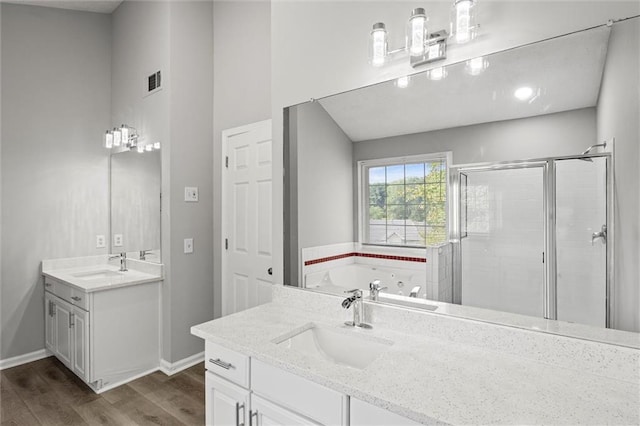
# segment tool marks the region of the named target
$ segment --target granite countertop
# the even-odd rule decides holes
[[[295,304],[275,301],[265,305],[192,327],[192,334],[245,354],[335,390],[423,423],[470,424],[639,424],[640,387],[637,366],[629,366],[630,374],[609,374],[619,370],[619,366],[605,365],[600,372],[598,363],[611,364],[600,359],[586,359],[587,369],[577,359],[573,367],[565,362],[554,363],[552,354],[545,363],[545,353],[536,359],[478,345],[449,340],[412,326],[414,313],[404,314],[406,322],[398,321],[393,328],[387,323],[377,326],[373,312],[373,330],[353,329],[342,324],[347,317],[316,309],[306,310]],[[326,360],[309,356],[272,342],[296,329],[302,329],[311,322],[323,327],[333,327],[366,336],[393,341],[393,345],[363,370],[336,364]],[[613,349],[623,366],[640,360],[637,349],[618,347]],[[500,335],[502,326],[474,322],[473,328],[487,331],[487,341]],[[556,336],[542,337],[561,346],[570,346],[575,339]],[[576,341],[578,345],[591,345],[595,354],[600,349],[592,345],[609,346],[592,342]],[[528,334],[539,335],[543,333],[515,330],[526,339]],[[550,353],[564,351],[564,347],[549,347]],[[469,320],[449,318],[445,321],[471,322]],[[504,334],[514,333],[512,328]]]
[[[127,260],[127,266],[128,270],[123,272],[119,271],[119,259],[117,265],[109,262],[108,256],[91,256],[93,257],[47,260],[42,262],[42,275],[62,282],[84,292],[93,292],[159,281],[163,280],[163,265],[135,260]]]

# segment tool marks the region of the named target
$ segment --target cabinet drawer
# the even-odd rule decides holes
[[[84,310],[88,311],[88,295],[87,293],[74,288],[61,282],[45,277],[45,290],[50,292],[60,298]]]
[[[209,341],[205,341],[205,368],[210,371],[235,383],[249,389],[249,357],[221,346]]]
[[[346,418],[347,396],[291,373],[287,372],[255,359],[251,360],[251,379],[252,391],[282,406],[290,409],[324,425],[335,425],[348,424],[342,420]]]

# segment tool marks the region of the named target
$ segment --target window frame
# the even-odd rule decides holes
[[[452,163],[452,151],[434,153],[383,158],[357,161],[358,196],[357,221],[358,243],[364,246],[405,248],[414,249],[424,249],[430,245],[424,245],[383,244],[368,242],[369,206],[369,195],[368,191],[369,183],[369,178],[368,169],[374,167],[382,167],[431,162],[435,160],[444,161],[445,171],[445,202],[444,206],[445,216],[444,229],[446,238],[443,243],[449,240],[450,208],[450,197],[452,192],[450,186],[450,170]]]

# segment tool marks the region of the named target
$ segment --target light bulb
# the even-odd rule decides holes
[[[110,132],[112,131],[106,131],[104,139],[105,147],[105,148],[110,149],[113,147],[113,134]]]
[[[476,76],[482,73],[488,66],[488,61],[483,57],[479,57],[466,61],[466,69],[467,73],[471,75]]]
[[[524,86],[519,88],[514,92],[514,96],[518,99],[522,101],[525,101],[529,99],[533,95],[533,91],[532,87]]]
[[[120,138],[122,137],[121,132],[119,129],[115,128],[114,129],[112,133],[113,135],[113,146],[120,146],[121,142],[122,139]]]
[[[377,23],[373,25],[373,30],[371,31],[370,44],[371,51],[370,55],[371,59],[371,64],[374,66],[381,66],[385,63],[387,52],[387,34],[384,23]]]
[[[472,13],[471,9],[473,5],[473,0],[457,0],[454,5],[455,11],[455,30],[454,30],[456,42],[460,44],[466,43],[473,38],[472,29]]]
[[[447,70],[443,67],[437,67],[439,68],[435,68],[428,71],[428,78],[432,80],[436,81],[444,79],[447,75]]]
[[[413,11],[408,23],[407,32],[407,39],[410,55],[415,56],[420,56],[425,54],[425,44],[427,36],[426,19],[425,9],[421,8],[415,8]]]
[[[404,77],[399,77],[396,81],[396,86],[399,88],[404,88],[408,87],[410,81],[410,77],[408,76],[402,76]]]
[[[129,139],[130,135],[129,128],[125,125],[123,124],[120,129],[122,142],[123,145],[128,146],[129,144]]]

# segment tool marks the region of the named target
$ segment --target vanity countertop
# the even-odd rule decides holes
[[[60,281],[84,292],[93,292],[159,281],[163,280],[163,265],[129,259],[127,260],[128,270],[123,272],[119,271],[119,259],[117,265],[109,262],[107,256],[90,256],[92,257],[66,259],[44,260],[42,264],[42,275]]]
[[[640,353],[637,349],[609,345],[454,318],[425,317],[439,327],[446,321],[458,337],[446,338],[431,331],[413,315],[431,315],[427,313],[404,312],[401,308],[375,308],[381,317],[377,325],[375,310],[371,315],[374,328],[370,330],[356,329],[342,325],[348,314],[338,315],[339,310],[303,309],[305,302],[294,303],[290,299],[276,301],[245,311],[192,327],[192,334],[235,350],[338,391],[423,423],[474,424],[640,424],[640,378],[637,373]],[[390,340],[395,343],[362,371],[305,355],[272,342],[297,329],[301,329],[309,324],[346,329],[357,334]],[[512,347],[523,344],[514,340],[530,341],[548,353],[527,353],[539,351]],[[390,326],[388,310],[393,312],[395,326]],[[339,305],[340,299],[332,297],[330,303]],[[467,334],[470,344],[461,342]]]

